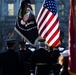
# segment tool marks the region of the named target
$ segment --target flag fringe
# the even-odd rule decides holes
[[[34,44],[31,43],[25,36],[21,34],[21,31],[20,33],[16,27],[13,29],[23,38],[28,41],[31,45],[35,46],[36,42],[36,40],[39,38],[36,39]]]
[[[46,44],[50,47],[50,46],[42,36],[38,36],[42,39],[44,39]],[[59,43],[54,47],[56,47],[60,44],[60,40]]]
[[[70,75],[76,75],[76,73],[70,72],[69,70]]]

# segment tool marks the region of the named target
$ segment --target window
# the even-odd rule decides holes
[[[31,4],[33,10],[34,16],[35,14],[35,4]]]
[[[64,15],[64,11],[62,10],[63,11],[59,11],[59,15],[63,15],[62,16]]]
[[[62,4],[58,6],[59,8],[59,15],[62,15],[63,17],[64,13],[64,5]]]
[[[60,34],[61,43],[64,43],[64,31],[61,31]]]
[[[64,9],[64,5],[62,3],[60,6],[59,4],[59,9]]]
[[[8,4],[8,14],[9,16],[13,16],[14,14],[14,4]]]

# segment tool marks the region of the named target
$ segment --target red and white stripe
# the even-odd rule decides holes
[[[49,46],[56,46],[60,41],[60,35],[59,24],[58,17],[58,13],[55,15],[47,9],[42,6],[42,8],[41,8],[36,20],[37,24],[37,27],[39,31],[38,32],[41,37],[45,39]]]

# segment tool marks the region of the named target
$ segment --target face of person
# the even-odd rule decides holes
[[[21,45],[19,43],[19,48],[21,48]]]
[[[63,56],[59,56],[58,61],[59,64],[62,65],[63,65],[64,56],[63,58]]]

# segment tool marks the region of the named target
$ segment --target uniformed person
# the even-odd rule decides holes
[[[60,53],[58,49],[56,48],[58,47],[53,47],[53,51],[51,55],[52,63],[52,74],[56,75],[60,75],[59,74],[61,67],[61,66],[58,62],[58,58],[60,55]]]
[[[24,75],[24,66],[23,62],[22,55],[21,55],[17,52],[15,50],[15,39],[8,39],[6,42],[7,52],[4,52],[0,53],[0,70],[1,74],[0,75]]]
[[[61,54],[60,52],[59,61],[58,60],[59,64],[63,67],[60,69],[60,71],[59,75],[70,75],[68,71],[68,50],[64,50]]]
[[[28,49],[24,41],[20,41],[19,44],[20,52],[22,53],[25,64],[25,75],[30,75],[30,61],[32,53],[32,51]]]
[[[41,41],[41,42],[39,42],[39,49],[35,50],[34,53],[32,54],[32,59],[31,60],[32,62],[31,62],[31,70],[32,70],[32,72],[34,72],[35,75],[49,75],[49,72],[51,67],[51,59],[50,59],[50,56],[47,50],[45,49],[45,43]],[[40,40],[39,40],[40,41]],[[43,41],[44,41],[44,40]]]

